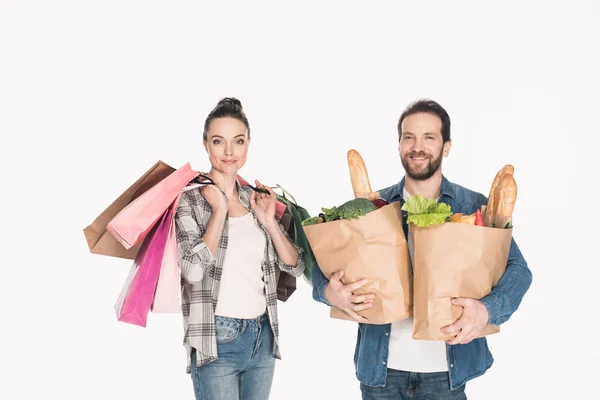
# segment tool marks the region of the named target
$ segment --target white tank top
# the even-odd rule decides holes
[[[266,243],[264,233],[257,225],[252,214],[248,212],[245,216],[228,218],[228,242],[224,260],[215,314],[224,317],[247,319],[255,318],[263,314],[266,310],[265,284],[263,280],[262,262],[263,264]]]

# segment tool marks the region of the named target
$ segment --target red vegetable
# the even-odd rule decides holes
[[[388,202],[383,199],[379,198],[370,201],[378,208],[380,208],[384,206],[389,204]]]
[[[482,216],[480,209],[478,209],[476,210],[476,214],[475,225],[478,226],[484,226],[484,224]]]

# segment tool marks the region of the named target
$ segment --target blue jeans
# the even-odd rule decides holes
[[[274,340],[267,314],[255,319],[238,319],[215,316],[217,347],[218,359],[203,366],[197,368],[195,351],[192,351],[192,376],[195,395],[197,400],[265,400],[269,398],[274,373],[275,359],[272,354]]]
[[[448,400],[466,400],[465,384],[453,391],[450,390],[449,377],[448,372],[426,373],[418,373],[387,369],[387,377],[385,387],[373,387],[362,384],[360,386],[363,400]]]

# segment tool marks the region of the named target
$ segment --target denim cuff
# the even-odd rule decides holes
[[[501,304],[501,299],[498,293],[491,293],[480,300],[486,308],[488,312],[488,324],[499,325],[497,322],[497,318],[500,310]]]
[[[326,280],[323,282],[316,288],[317,290],[318,295],[321,301],[322,302],[327,305],[331,307],[333,305],[328,302],[325,294],[326,288],[329,282]]]

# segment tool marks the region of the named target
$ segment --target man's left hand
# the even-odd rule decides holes
[[[478,300],[470,298],[457,298],[452,300],[452,304],[463,307],[463,311],[461,316],[456,322],[441,329],[442,332],[452,334],[459,333],[454,338],[446,341],[449,345],[462,344],[467,344],[479,336],[487,325],[489,316],[487,309],[483,303]]]

